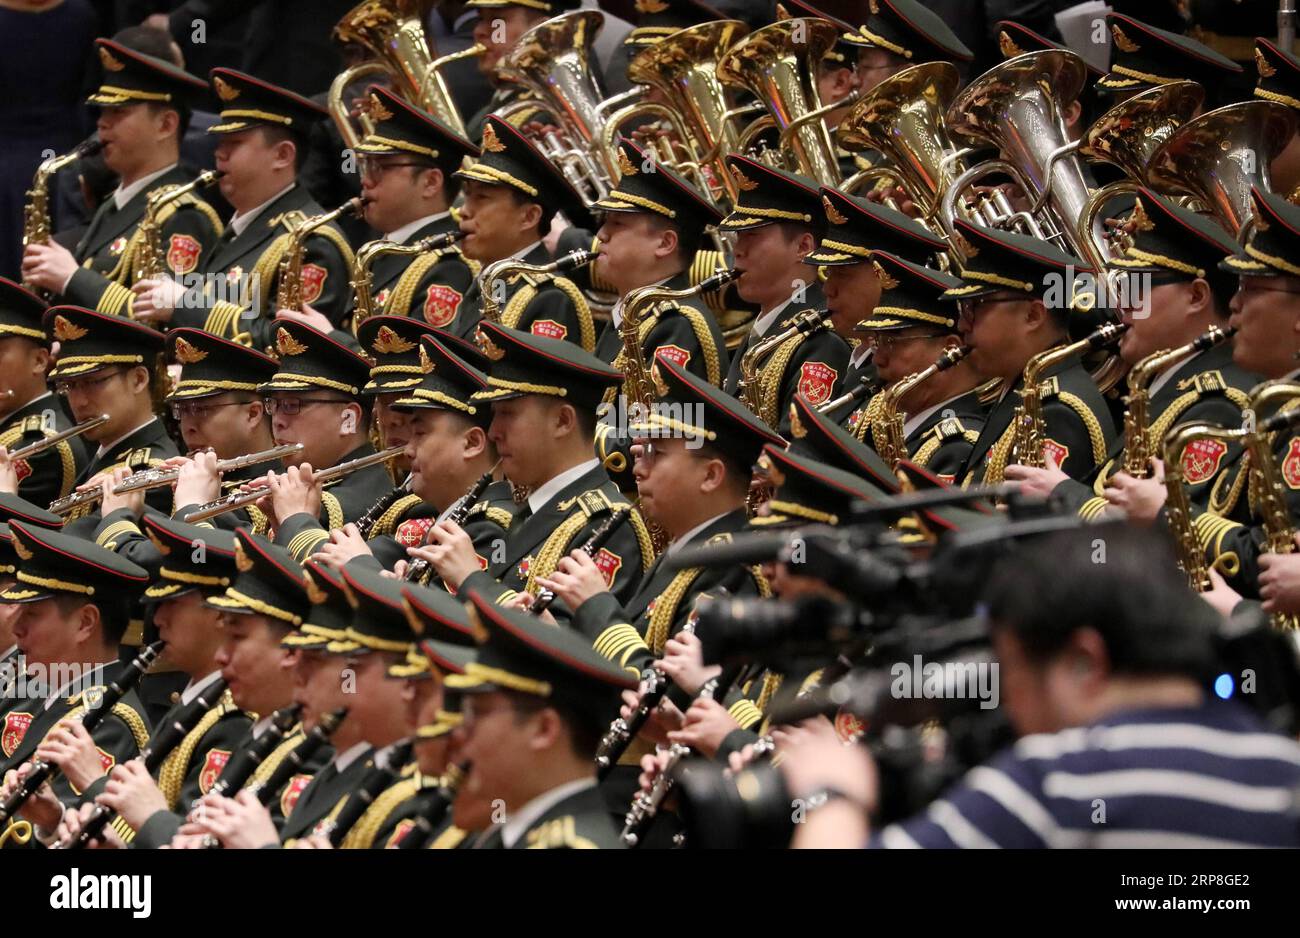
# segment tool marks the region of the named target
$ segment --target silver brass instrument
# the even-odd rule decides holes
[[[264,486],[247,491],[237,491],[205,504],[186,514],[182,519],[186,523],[193,524],[249,505],[268,495],[268,491]],[[315,481],[323,483],[344,477],[355,471],[390,460],[401,454],[405,448],[405,445],[391,447],[323,470],[315,474]]]
[[[178,467],[169,469],[155,468],[133,473],[113,488],[113,494],[119,495],[135,491],[152,489],[170,485],[178,479],[181,469]],[[216,470],[220,474],[283,458],[300,453],[305,445],[301,443],[280,445],[255,453],[218,461]]]

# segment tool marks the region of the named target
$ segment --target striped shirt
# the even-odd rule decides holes
[[[1252,712],[1237,704],[1211,700],[1198,707],[1136,710],[1116,714],[1091,726],[1025,737],[995,759],[970,771],[955,788],[916,817],[887,827],[874,836],[869,846],[893,848],[1027,848],[1300,847],[1300,743],[1268,730]]]

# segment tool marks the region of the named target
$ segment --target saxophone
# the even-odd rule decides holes
[[[512,257],[493,262],[483,267],[479,275],[480,292],[482,297],[481,309],[482,319],[499,324],[502,315],[505,290],[495,288],[498,282],[504,288],[506,284],[522,278],[526,284],[535,288],[556,274],[563,274],[591,263],[597,258],[599,252],[587,250],[575,250],[547,264],[541,265],[529,264]]]
[[[923,370],[904,377],[882,392],[882,406],[880,414],[871,430],[880,456],[896,471],[900,462],[908,455],[905,430],[905,415],[899,408],[902,398],[914,388],[938,373],[948,370],[964,359],[972,351],[969,346],[945,349],[934,363]]]
[[[767,423],[774,426],[778,423],[777,413],[763,414],[759,382],[760,366],[775,353],[781,345],[801,334],[812,335],[831,328],[831,320],[826,317],[826,310],[807,309],[793,317],[785,330],[778,334],[767,337],[758,342],[743,355],[740,365],[740,378],[735,395],[752,411]]]
[[[80,159],[94,156],[102,150],[103,144],[96,138],[84,142],[69,153],[45,159],[39,166],[35,174],[32,186],[26,193],[26,201],[24,209],[24,224],[22,244],[24,248],[30,244],[48,244],[52,233],[52,223],[49,204],[49,189],[52,178],[57,171]],[[47,299],[49,291],[33,290]],[[26,288],[33,289],[25,280],[22,285]]]
[[[1122,471],[1135,478],[1148,478],[1151,474],[1150,461],[1155,452],[1149,435],[1150,421],[1149,407],[1150,401],[1149,387],[1157,375],[1185,359],[1227,341],[1236,332],[1235,328],[1224,329],[1212,325],[1207,331],[1188,343],[1175,348],[1158,351],[1140,360],[1127,374],[1128,391],[1124,423],[1125,450]]]
[[[304,306],[301,277],[305,251],[306,239],[316,230],[325,226],[346,215],[360,214],[367,200],[361,197],[354,197],[335,210],[304,219],[293,226],[290,233],[288,245],[278,267],[276,309],[287,309],[301,312]]]
[[[1196,592],[1207,592],[1212,585],[1207,564],[1192,523],[1190,502],[1187,496],[1182,459],[1184,449],[1197,439],[1239,437],[1244,431],[1235,431],[1208,424],[1191,423],[1175,427],[1164,439],[1166,511],[1169,526],[1173,535],[1179,566],[1187,577],[1189,587]]]
[[[1044,446],[1046,429],[1042,406],[1042,385],[1044,376],[1048,370],[1077,355],[1100,349],[1118,339],[1130,326],[1120,323],[1106,323],[1082,340],[1047,350],[1032,357],[1024,369],[1020,403],[1014,417],[1014,449],[1012,462],[1032,468],[1046,468]]]
[[[141,248],[137,255],[131,278],[132,283],[145,279],[161,278],[167,274],[166,257],[161,244],[162,226],[160,216],[162,209],[200,188],[206,188],[221,178],[225,172],[217,170],[207,170],[187,184],[162,188],[151,193],[147,196],[145,213],[139,225]]]
[[[625,299],[620,326],[620,335],[623,345],[623,367],[626,375],[625,392],[628,402],[636,402],[648,415],[653,398],[648,370],[639,333],[645,312],[656,311],[682,300],[719,290],[740,276],[740,271],[733,268],[719,271],[690,288],[681,290],[666,289],[660,286],[648,286],[631,291]]]
[[[360,324],[380,311],[376,306],[373,295],[371,267],[378,258],[387,255],[415,255],[447,249],[465,237],[466,232],[457,229],[441,234],[431,235],[411,244],[401,244],[384,239],[373,240],[364,244],[357,250],[352,267],[352,278],[349,283],[355,298],[352,319],[352,328],[355,335]]]

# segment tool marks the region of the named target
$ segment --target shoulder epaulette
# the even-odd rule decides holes
[[[577,835],[575,818],[570,815],[545,822],[537,828],[527,833],[526,840],[527,849],[597,849],[597,845],[589,839]]]

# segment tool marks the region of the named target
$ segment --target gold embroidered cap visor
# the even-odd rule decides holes
[[[124,609],[129,598],[140,595],[148,580],[147,570],[88,540],[15,520],[9,522],[10,545],[18,559],[17,582],[0,591],[0,603],[31,603],[58,595],[71,595],[102,605],[107,602]]]
[[[167,402],[205,397],[232,391],[256,392],[261,383],[271,380],[280,365],[275,359],[247,346],[221,338],[203,330],[191,328],[177,328],[166,332],[167,360],[181,366],[180,378],[166,398]]]
[[[86,100],[88,104],[104,107],[117,107],[148,103],[193,107],[207,103],[209,88],[207,83],[170,63],[136,51],[110,39],[101,38],[94,41],[102,72],[101,84]]]
[[[77,306],[54,306],[46,311],[43,323],[47,340],[59,343],[58,356],[47,377],[52,381],[85,374],[113,366],[131,367],[138,364],[153,369],[163,345],[163,334],[149,327],[120,316],[106,314]]]
[[[329,116],[328,110],[305,97],[247,74],[229,68],[215,68],[210,73],[212,88],[222,107],[218,123],[206,129],[209,134],[229,134],[262,125],[277,126],[304,137],[313,125]]]

